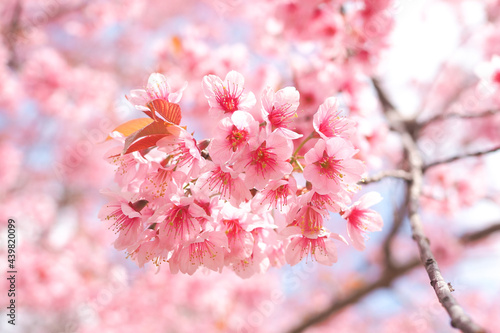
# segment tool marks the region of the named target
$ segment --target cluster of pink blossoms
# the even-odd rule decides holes
[[[381,215],[368,208],[382,199],[377,193],[369,193],[351,205],[351,201],[365,170],[363,162],[354,157],[357,151],[349,140],[357,124],[341,115],[335,98],[328,98],[319,108],[313,119],[313,132],[307,137],[295,132],[293,125],[299,104],[299,92],[291,86],[275,92],[270,88],[264,90],[259,104],[253,92],[245,92],[243,75],[231,70],[224,80],[214,75],[205,76],[202,85],[209,107],[208,113],[219,121],[215,136],[209,140],[197,141],[181,124],[182,113],[179,104],[184,88],[174,92],[162,74],[151,74],[146,90],[133,90],[127,99],[149,117],[132,120],[118,127],[110,136],[121,144],[110,151],[108,160],[117,165],[115,180],[121,188],[120,193],[108,193],[112,199],[100,212],[100,218],[108,222],[118,235],[114,245],[119,250],[125,250],[141,267],[150,260],[157,265],[167,261],[171,272],[192,274],[201,266],[219,273],[226,265],[243,278],[266,271],[270,266],[294,265],[308,257],[322,264],[331,265],[338,260],[334,240],[348,243],[344,237],[328,231],[325,224],[331,213],[339,213],[347,222],[347,234],[356,249],[363,250],[367,231],[380,231],[382,224]]]

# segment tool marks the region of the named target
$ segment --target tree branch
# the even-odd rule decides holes
[[[407,208],[409,197],[409,188],[410,187],[406,186],[404,199],[399,208],[394,211],[394,220],[390,230],[386,236],[382,244],[382,250],[384,254],[385,261],[385,265],[387,269],[391,269],[395,267],[394,260],[392,255],[391,250],[392,243],[401,227],[403,223],[405,217],[407,213]]]
[[[496,223],[489,226],[483,229],[477,231],[471,232],[469,232],[460,237],[460,241],[463,243],[471,243],[476,242],[485,238],[496,232],[500,232],[500,223]]]
[[[319,313],[305,320],[299,325],[288,332],[292,333],[297,333],[302,332],[309,327],[316,325],[333,316],[345,308],[356,303],[374,291],[378,289],[390,287],[393,282],[406,274],[418,266],[421,262],[419,258],[415,257],[402,264],[389,267],[387,266],[378,279],[353,291],[342,299],[334,302],[327,308],[323,310]],[[461,243],[464,244],[472,243],[483,239],[495,232],[500,230],[500,222],[484,229],[471,233],[467,233],[460,237]]]
[[[11,20],[10,21],[4,32],[4,41],[6,46],[9,51],[9,59],[7,63],[8,66],[13,69],[18,69],[19,63],[17,55],[16,46],[17,37],[22,29],[21,26],[20,18],[22,14],[22,6],[21,1],[17,1],[14,7]]]
[[[389,110],[395,110],[394,106],[385,93],[381,87],[379,82],[377,78],[372,78],[372,82],[383,110],[385,112]]]
[[[418,124],[420,130],[428,125],[437,121],[444,121],[450,119],[456,118],[463,119],[469,119],[480,118],[498,114],[500,114],[500,110],[488,110],[486,111],[474,114],[449,113],[445,114],[439,114],[429,119]]]
[[[387,171],[382,171],[370,177],[361,180],[358,184],[362,185],[380,181],[385,178],[391,177],[392,178],[398,178],[406,180],[411,180],[410,173],[404,170],[385,170]]]
[[[413,131],[409,129],[399,115],[394,109],[376,80],[372,80],[374,85],[382,106],[384,112],[387,116],[392,128],[398,132],[401,136],[403,147],[407,153],[411,177],[409,193],[408,212],[413,238],[418,246],[421,260],[425,267],[434,290],[440,302],[448,313],[451,319],[451,326],[460,330],[465,333],[473,333],[486,332],[470,318],[452,295],[449,287],[442,276],[437,262],[431,250],[429,241],[424,232],[419,213],[420,205],[420,198],[423,181],[423,161],[415,140],[411,134]]]
[[[455,156],[441,161],[437,161],[429,164],[423,167],[424,172],[428,170],[428,169],[437,165],[449,163],[462,159],[470,157],[474,157],[479,156],[498,151],[500,150],[500,146],[496,146],[487,150],[474,152],[472,153],[468,153],[460,155]]]
[[[378,289],[389,287],[394,280],[410,271],[419,265],[419,261],[418,258],[414,258],[406,263],[397,267],[390,269],[386,269],[381,276],[377,280],[358,289],[353,291],[350,295],[338,301],[333,302],[330,306],[321,312],[307,319],[296,327],[289,331],[289,333],[297,333],[302,332],[309,327],[321,322],[325,320],[333,314],[347,307],[348,306],[356,303],[372,292]]]
[[[394,109],[376,80],[372,80],[385,113],[393,129],[400,133],[410,166],[410,179],[407,191],[408,211],[413,238],[417,243],[420,255],[420,261],[424,264],[432,285],[439,300],[448,313],[451,319],[451,326],[457,328],[466,333],[482,333],[486,331],[476,324],[464,311],[451,294],[450,288],[443,278],[432,252],[428,238],[424,234],[419,212],[421,191],[423,178],[423,161],[415,140],[411,134],[412,130],[408,126],[412,123],[404,122]],[[394,280],[403,275],[418,265],[419,261],[416,257],[402,265],[386,264],[385,268],[379,279],[354,291],[349,295],[338,301],[333,302],[330,306],[321,312],[307,319],[299,325],[291,330],[290,333],[297,333],[325,320],[332,315],[346,307],[355,303],[378,288],[389,287]],[[472,235],[466,235],[462,238],[462,242],[475,241],[492,233],[498,227],[491,227],[485,230],[477,232]],[[388,253],[391,240],[396,234],[399,227],[396,220],[385,242],[384,251]]]

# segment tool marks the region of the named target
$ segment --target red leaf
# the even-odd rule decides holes
[[[154,113],[150,111],[143,111],[144,113],[154,120],[156,120],[156,117]]]
[[[126,137],[135,132],[143,128],[152,123],[153,120],[148,118],[137,118],[139,119],[134,119],[126,122],[122,124],[115,128],[112,132],[116,131],[122,134]],[[109,135],[106,140],[110,140],[111,138]]]
[[[167,121],[174,124],[179,125],[182,117],[181,114],[181,110],[179,105],[174,103],[167,102],[166,100],[160,99],[155,99],[147,104],[147,106],[153,113],[157,112]]]
[[[158,134],[154,135],[150,135],[145,137],[140,138],[129,146],[124,153],[125,154],[131,153],[135,151],[146,149],[156,145],[157,142],[161,139],[167,136],[167,134]]]
[[[123,154],[126,154],[135,151],[148,148],[156,145],[156,142],[163,137],[170,135],[177,136],[179,135],[181,129],[176,126],[170,124],[162,121],[155,121],[142,129],[135,132],[126,138],[124,147]],[[146,141],[142,140],[140,146],[139,144],[135,145],[136,142],[142,138],[149,137],[151,136],[152,138]]]

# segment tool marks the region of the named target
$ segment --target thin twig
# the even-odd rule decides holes
[[[382,89],[378,80],[379,79],[373,78],[372,81],[374,87],[378,98],[384,111],[389,110],[395,110],[395,108],[391,101],[390,101],[385,93]]]
[[[407,209],[409,197],[409,186],[406,186],[405,191],[404,199],[401,204],[399,208],[394,210],[394,220],[392,225],[382,244],[382,249],[384,256],[385,266],[389,269],[395,267],[394,260],[392,253],[392,243],[399,231],[407,214]]]
[[[489,110],[483,112],[472,114],[453,113],[441,114],[435,116],[423,122],[418,124],[419,128],[423,128],[428,125],[437,121],[444,121],[449,119],[453,119],[457,118],[462,119],[469,119],[480,118],[498,114],[500,114],[500,110]]]
[[[469,232],[460,237],[460,241],[463,243],[471,243],[476,242],[485,238],[496,232],[500,232],[500,223],[496,223],[489,226],[483,229],[472,232]]]
[[[410,180],[410,173],[404,170],[385,170],[387,171],[382,171],[370,177],[361,180],[358,184],[362,185],[380,181],[385,178],[398,178],[406,180]]]
[[[437,165],[449,163],[462,159],[470,157],[475,157],[479,156],[498,151],[500,150],[500,146],[496,146],[487,150],[470,153],[459,155],[440,161],[433,162],[423,167],[424,172],[428,170],[428,169]]]

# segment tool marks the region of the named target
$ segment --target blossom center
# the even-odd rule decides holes
[[[191,216],[188,211],[188,206],[175,206],[170,209],[164,221],[165,225],[165,234],[172,237],[185,240],[190,239],[195,232],[195,227]]]
[[[116,233],[120,232],[124,230],[126,235],[130,229],[135,222],[139,220],[140,219],[135,218],[131,218],[124,214],[120,207],[116,209],[109,215],[104,219],[109,220],[115,220],[115,221],[110,228]]]
[[[230,173],[223,172],[220,167],[218,167],[212,171],[212,175],[208,180],[209,188],[211,191],[215,189],[224,197],[226,198],[231,195],[231,191],[233,187],[233,181]]]
[[[315,165],[319,166],[319,171],[321,175],[325,175],[326,177],[330,179],[343,178],[343,175],[340,170],[341,170],[341,161],[336,159],[332,156],[328,156],[326,152],[324,152],[322,158],[318,161],[314,163]]]
[[[229,142],[232,148],[233,152],[235,152],[239,146],[243,143],[247,141],[248,136],[248,132],[245,130],[241,130],[237,128],[237,127],[233,125],[233,128],[231,132],[226,138]]]
[[[239,233],[243,231],[243,228],[240,226],[239,221],[240,220],[234,219],[230,220],[224,220],[222,221],[226,227],[226,229],[225,233],[234,237],[236,237],[238,234]]]
[[[250,164],[257,168],[257,173],[260,173],[264,178],[266,169],[274,170],[277,165],[277,155],[271,151],[271,148],[266,147],[266,142],[263,142],[259,148],[253,152],[251,156],[252,158]]]
[[[207,259],[212,259],[216,257],[216,252],[215,247],[212,243],[208,241],[193,243],[189,245],[189,261],[191,264],[195,264],[199,265],[204,263],[205,256],[207,256]]]
[[[268,118],[274,129],[275,128],[286,127],[289,122],[292,121],[289,119],[293,116],[294,112],[289,111],[289,110],[291,106],[290,104],[286,104],[277,108],[273,106]]]
[[[219,88],[216,92],[216,100],[220,106],[224,111],[224,113],[232,113],[238,110],[239,102],[242,92],[238,93],[237,85],[235,84],[233,88],[223,86],[221,91]]]
[[[265,198],[270,201],[269,206],[273,206],[277,209],[278,205],[285,206],[287,205],[287,198],[290,193],[290,190],[288,184],[284,184],[286,185],[282,185],[277,188],[273,190],[269,190]]]

